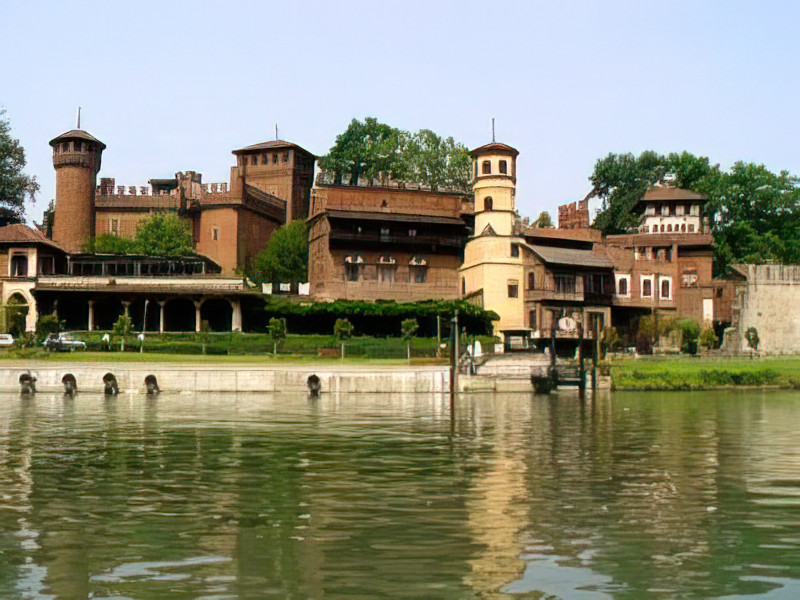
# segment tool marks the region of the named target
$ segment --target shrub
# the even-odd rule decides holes
[[[745,338],[748,344],[753,350],[757,351],[760,341],[757,329],[754,327],[749,327],[745,333]]]
[[[715,333],[713,327],[706,327],[701,333],[699,339],[699,345],[709,350],[713,349],[718,342],[718,338]]]
[[[696,320],[690,319],[686,319],[680,323],[681,335],[681,351],[691,355],[696,355],[698,347],[698,342],[700,334],[700,325]]]

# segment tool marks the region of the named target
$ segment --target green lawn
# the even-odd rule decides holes
[[[615,390],[698,390],[740,386],[775,386],[787,388],[800,388],[800,357],[775,357],[751,359],[747,358],[695,357],[682,356],[665,358],[635,358],[615,359],[609,362]]]

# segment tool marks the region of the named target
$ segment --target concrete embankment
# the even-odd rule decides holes
[[[64,390],[63,379],[68,374],[74,377],[78,390],[102,392],[104,388],[103,378],[110,373],[116,379],[121,393],[146,393],[145,378],[155,376],[159,389],[165,392],[297,392],[307,390],[309,376],[319,376],[322,392],[355,393],[440,393],[449,391],[449,369],[445,366],[413,366],[309,365],[261,366],[244,363],[204,364],[138,363],[111,362],[104,363],[33,361],[4,361],[0,366],[0,391],[20,392],[20,376],[29,372],[36,377],[36,391],[53,392]]]

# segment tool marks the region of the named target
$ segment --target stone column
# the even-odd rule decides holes
[[[124,300],[122,302],[124,314],[129,317],[129,309],[132,301],[128,301]]]
[[[160,309],[159,324],[159,333],[162,334],[164,333],[165,319],[165,307],[166,301],[158,301]]]
[[[94,331],[94,300],[88,300],[88,331]]]
[[[195,330],[198,334],[201,330],[201,309],[202,301],[194,301],[196,316]]]
[[[231,300],[230,301],[232,308],[232,318],[231,331],[242,331],[242,320],[241,303],[239,299]]]

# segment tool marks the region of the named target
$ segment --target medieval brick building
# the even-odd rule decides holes
[[[312,297],[321,300],[344,299],[414,301],[434,299],[453,299],[459,297],[457,269],[461,263],[472,210],[471,197],[461,192],[445,192],[407,186],[337,185],[326,181],[325,174],[321,174],[312,195],[309,241],[309,276]]]
[[[168,179],[151,179],[148,186],[120,186],[110,177],[102,178],[99,187],[95,182],[105,145],[83,130],[72,130],[51,140],[56,178],[56,196],[53,241],[71,253],[80,253],[89,239],[101,233],[133,237],[140,222],[153,212],[173,212],[190,223],[197,253],[214,261],[226,275],[246,267],[259,251],[265,247],[272,233],[283,224],[292,220],[307,218],[314,168],[315,156],[297,145],[279,140],[262,143],[235,150],[236,164],[231,168],[230,183],[203,183],[201,174],[190,171]]]

